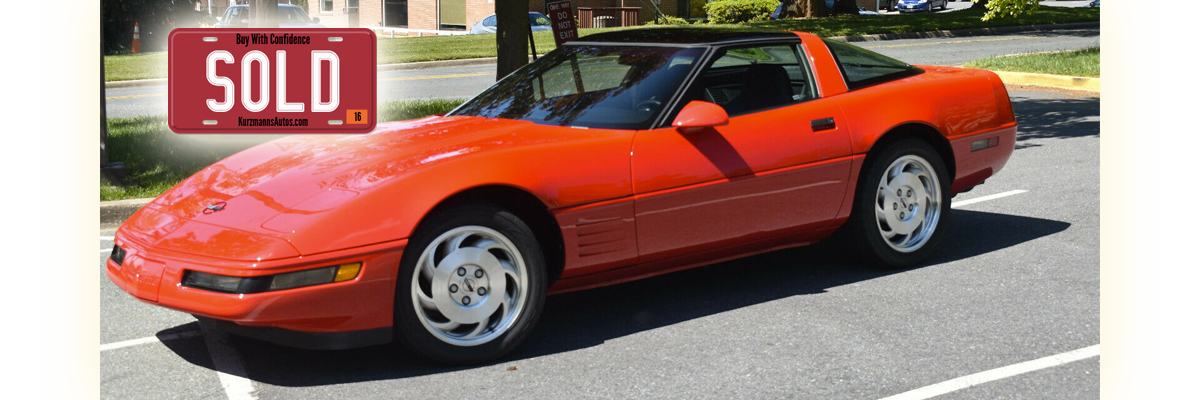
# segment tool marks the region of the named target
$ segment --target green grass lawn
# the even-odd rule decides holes
[[[983,10],[966,10],[951,12],[908,15],[852,16],[771,21],[731,25],[698,24],[688,26],[716,28],[759,28],[806,31],[822,36],[840,36],[1009,26],[1099,21],[1099,8],[1040,7],[1035,13],[1015,18],[999,18],[989,21],[981,21]],[[380,64],[423,61],[495,57],[495,35],[467,35],[417,38],[382,39],[378,41],[377,59]],[[135,55],[105,56],[107,81],[135,79],[166,77],[166,62],[165,51]],[[555,48],[551,32],[535,32],[535,42],[539,55]],[[653,29],[649,27],[631,28],[582,29],[580,36],[615,29]]]
[[[965,66],[972,68],[1007,71],[1040,73],[1047,74],[1086,77],[1100,77],[1100,49],[1097,47],[1076,51],[995,57],[968,62]]]
[[[106,81],[114,81],[159,78],[164,78],[167,74],[167,61],[166,52],[152,52],[148,53],[113,55],[104,57]]]
[[[129,180],[125,185],[102,184],[100,188],[100,201],[155,197],[197,171],[222,159],[247,148],[284,136],[280,135],[180,135],[169,130],[164,116],[147,116],[128,118],[109,118],[108,123],[109,135],[108,142],[109,160],[124,162]],[[411,119],[448,112],[465,100],[420,100],[415,101],[383,103],[378,106],[380,122]]]

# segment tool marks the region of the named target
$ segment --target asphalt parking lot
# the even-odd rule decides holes
[[[536,331],[513,353],[495,363],[468,368],[445,368],[426,365],[405,352],[383,347],[338,351],[311,351],[288,348],[202,329],[192,316],[141,303],[107,280],[103,270],[113,232],[101,232],[99,247],[101,396],[105,398],[531,398],[883,398],[915,390],[917,399],[932,386],[983,372],[983,383],[950,393],[945,398],[1097,398],[1100,390],[1098,349],[1100,338],[1099,194],[1100,100],[1088,94],[1009,87],[1020,126],[1016,151],[1003,171],[973,191],[958,195],[944,227],[950,233],[933,259],[919,268],[884,272],[852,265],[826,245],[785,250],[625,284],[550,297]],[[994,370],[1083,349],[1090,354],[1075,361],[1051,363],[1005,379]]]

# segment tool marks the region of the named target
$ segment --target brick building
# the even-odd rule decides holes
[[[308,0],[308,15],[320,18],[322,24],[331,27],[350,27],[350,8],[358,5],[358,27],[375,26],[397,27],[432,30],[465,30],[495,12],[495,0]],[[636,9],[636,23],[640,24],[654,19],[654,5],[665,15],[688,16],[688,2],[697,3],[702,7],[704,0],[574,0],[572,4],[578,15],[580,7],[594,9],[597,16],[620,11],[607,9]],[[529,0],[529,11],[544,12],[545,0]],[[591,25],[580,22],[585,27]]]
[[[320,18],[320,23],[329,27],[356,27],[379,26],[431,30],[465,30],[495,12],[495,0],[307,0],[307,11],[310,16]],[[586,28],[601,22],[597,17],[613,17],[606,22],[611,26],[644,24],[654,19],[656,9],[664,15],[676,16],[694,20],[706,18],[703,7],[708,0],[573,0],[572,4],[580,21],[580,26]],[[544,12],[546,0],[529,0],[529,11]],[[869,10],[874,10],[877,0],[856,0],[857,4]],[[358,11],[357,25],[351,19],[352,11],[356,6]],[[231,0],[211,0],[215,3],[226,3]],[[280,0],[283,4],[289,0]]]
[[[352,26],[351,11],[356,6],[358,11],[358,19],[356,27],[379,26],[434,30],[462,30],[469,29],[471,25],[494,13],[494,0],[308,0],[308,12],[311,17],[319,17],[322,24],[331,27],[348,27]]]

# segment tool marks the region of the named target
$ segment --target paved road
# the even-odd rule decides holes
[[[525,344],[498,363],[471,368],[434,368],[385,347],[328,352],[298,350],[201,330],[191,316],[138,302],[104,278],[103,265],[112,232],[100,232],[101,397],[122,399],[161,398],[799,398],[846,399],[882,398],[977,373],[1100,344],[1099,195],[1100,99],[1071,94],[1010,88],[1021,127],[1015,152],[1005,169],[984,185],[956,197],[943,229],[950,230],[937,255],[926,266],[902,271],[880,271],[853,266],[821,246],[785,250],[616,286],[550,297],[539,325]],[[955,391],[944,398],[1099,398],[1099,357],[1092,357]]]
[[[856,43],[864,47],[912,64],[957,66],[971,60],[1008,54],[1079,49],[1100,46],[1099,29],[1079,29],[1050,32],[1013,34],[979,37],[897,40],[893,41]],[[379,102],[431,98],[469,98],[494,83],[494,65],[466,67],[453,67],[418,70],[380,72],[379,77]],[[166,86],[107,90],[108,117],[125,117],[143,115],[165,115],[167,111]]]

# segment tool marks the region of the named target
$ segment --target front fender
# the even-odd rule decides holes
[[[418,166],[406,168],[395,176],[380,175],[377,170],[389,168],[381,164],[365,166],[349,174],[377,177],[378,181],[363,190],[359,184],[333,189],[357,192],[342,204],[321,213],[298,216],[294,220],[269,229],[286,232],[287,238],[303,255],[307,255],[407,238],[428,213],[451,196],[474,187],[490,185],[504,185],[521,189],[540,199],[547,208],[554,209],[632,195],[629,158],[634,131],[580,129],[537,125],[504,139],[462,147],[463,151],[442,153]]]

